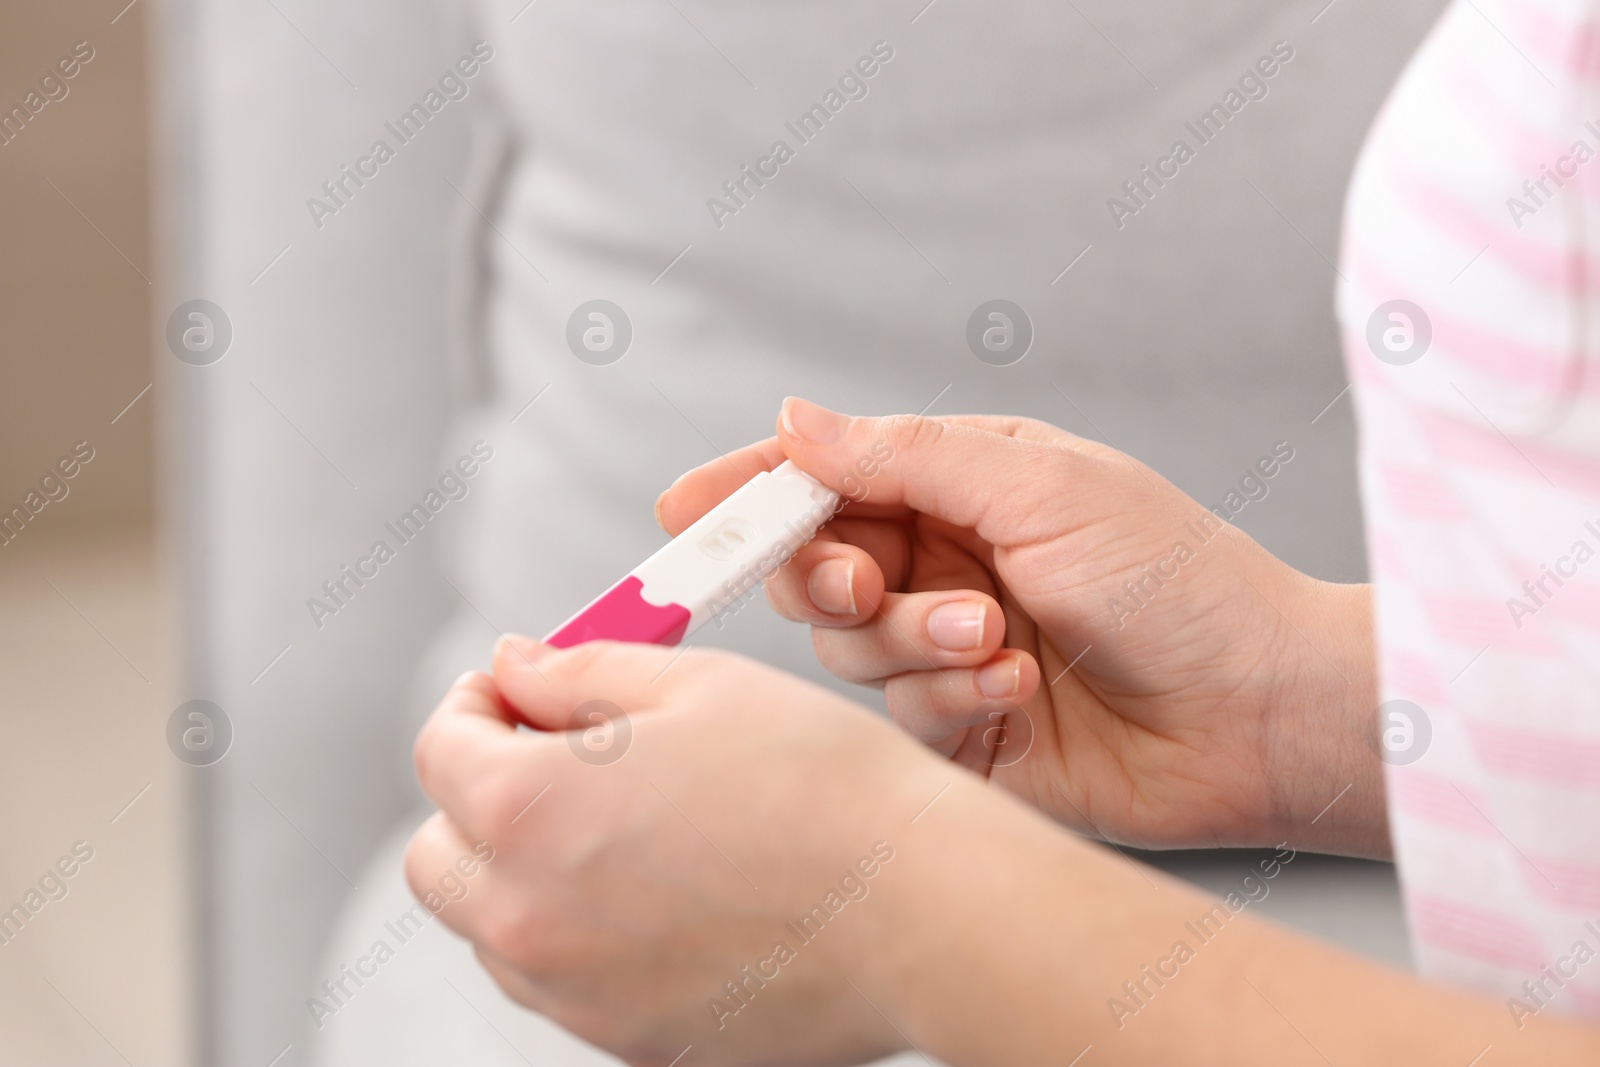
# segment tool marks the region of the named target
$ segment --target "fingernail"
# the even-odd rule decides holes
[[[818,444],[830,444],[839,440],[848,421],[847,417],[797,397],[788,397],[784,402],[781,413],[782,426],[787,434]]]
[[[1016,656],[1008,656],[1003,659],[986,665],[977,672],[975,678],[978,689],[984,697],[991,699],[1001,699],[1015,696],[1020,690],[1020,675],[1021,659]]]
[[[451,688],[457,688],[472,679],[479,673],[475,670],[468,670],[464,672],[452,683]]]
[[[986,610],[982,604],[956,601],[937,606],[927,617],[926,630],[930,639],[942,649],[953,652],[974,650],[982,646],[983,641]]]
[[[825,560],[812,569],[807,578],[806,588],[809,599],[819,609],[830,614],[854,616],[858,614],[853,581],[855,565],[853,558],[833,558]]]
[[[662,505],[668,491],[663,491],[658,497],[654,505],[653,514],[658,526],[664,528],[661,517]]]

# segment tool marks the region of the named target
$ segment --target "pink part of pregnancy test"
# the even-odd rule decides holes
[[[545,642],[562,649],[596,639],[673,645],[729,607],[790,558],[833,516],[841,502],[841,496],[787,461],[772,471],[760,473],[545,638]]]

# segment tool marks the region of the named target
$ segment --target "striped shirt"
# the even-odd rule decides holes
[[[1600,318],[1600,196],[1600,4],[1590,0],[1455,0],[1411,62],[1370,133],[1349,192],[1337,304],[1361,431],[1360,465],[1376,606],[1381,683],[1378,722],[1386,767],[1391,827],[1418,967],[1431,977],[1500,996],[1518,1021],[1545,1010],[1600,1019],[1600,369],[1594,335]]]

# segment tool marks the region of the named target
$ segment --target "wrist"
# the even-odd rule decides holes
[[[1523,1029],[1497,1003],[1422,985],[1415,979],[1244,914],[1248,902],[1234,894],[1218,900],[1046,825],[1034,813],[994,793],[1004,803],[942,806],[927,839],[907,848],[892,902],[907,949],[878,961],[869,979],[877,1005],[909,1047],[956,1067],[1034,1067],[1040,1063],[1104,1065],[1324,1062],[1384,1064],[1462,1063],[1492,1044],[1520,1064],[1595,1063],[1600,1033],[1548,1016]]]
[[[1298,848],[1386,859],[1390,854],[1382,762],[1373,743],[1372,725],[1378,694],[1370,586],[1322,582],[1288,570],[1273,598],[1284,624],[1277,641],[1284,652],[1269,699],[1269,748],[1276,791],[1268,843],[1286,841]]]
[[[1071,1061],[1083,1045],[1109,1029],[1102,988],[1111,969],[1101,957],[1134,927],[1104,929],[1106,915],[1129,913],[1129,899],[1151,892],[1143,872],[1106,850],[1064,832],[1016,800],[961,771],[944,776],[950,787],[908,830],[897,850],[895,880],[884,885],[875,941],[860,947],[854,979],[861,993],[890,1021],[907,1048],[958,1067],[990,1067]],[[943,784],[935,779],[926,793],[931,797]]]
[[[910,1048],[956,1067],[1033,1067],[1041,1063],[1070,1064],[1092,1045],[1094,1061],[1121,1067],[1153,1062],[1174,1062],[1190,1048],[1225,1045],[1231,1025],[1225,1011],[1186,1013],[1174,1041],[1172,1011],[1186,1011],[1202,993],[1213,1008],[1226,1006],[1204,979],[1185,979],[1188,995],[1158,992],[1170,980],[1175,942],[1184,941],[1208,960],[1199,969],[1237,970],[1260,949],[1247,924],[1202,947],[1190,924],[1215,919],[1212,900],[1109,849],[1066,833],[996,790],[970,803],[953,789],[917,826],[918,839],[901,852],[903,867],[891,901],[901,948],[877,952],[868,977],[870,995]]]

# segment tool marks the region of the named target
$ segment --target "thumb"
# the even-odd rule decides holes
[[[779,444],[796,465],[853,501],[905,507],[977,533],[992,545],[1010,545],[1039,535],[1040,502],[1057,498],[1086,472],[1080,469],[1086,460],[1073,451],[983,428],[970,422],[916,416],[858,417],[844,415],[792,396],[785,400],[779,422]],[[1004,429],[1016,427],[1014,422],[997,418],[993,424]]]

